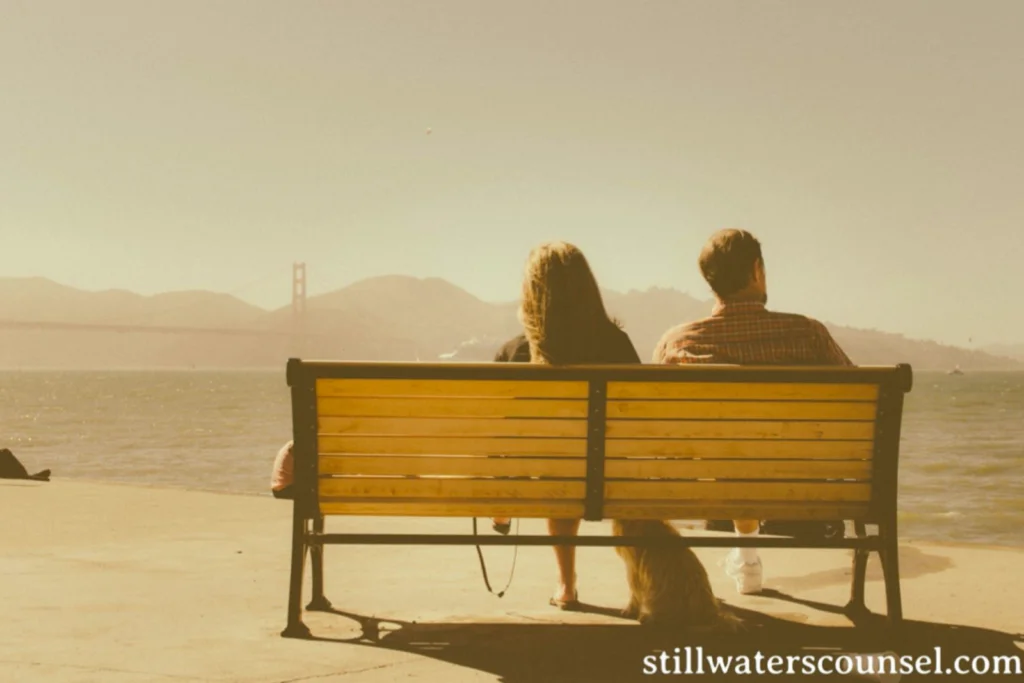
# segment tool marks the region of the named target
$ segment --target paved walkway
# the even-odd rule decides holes
[[[285,617],[289,552],[290,504],[266,498],[60,481],[45,484],[0,481],[0,682],[133,683],[148,681],[228,681],[266,683],[357,681],[533,682],[653,680],[643,674],[643,657],[657,650],[688,646],[745,655],[895,650],[898,654],[929,654],[941,646],[947,661],[957,654],[1024,656],[1024,593],[1017,588],[1024,571],[1024,550],[910,543],[901,549],[906,639],[903,643],[886,642],[875,627],[855,630],[837,610],[848,598],[850,552],[764,550],[767,596],[738,597],[717,566],[724,549],[699,550],[717,594],[736,606],[753,626],[746,636],[701,640],[648,630],[613,615],[627,600],[622,564],[610,549],[586,548],[579,550],[579,585],[585,613],[563,613],[546,605],[556,572],[550,548],[521,548],[512,588],[500,601],[485,591],[472,547],[328,547],[326,554],[326,593],[340,613],[306,614],[316,641],[280,639]],[[331,519],[327,529],[469,532],[469,520]],[[504,586],[512,556],[511,548],[485,548],[493,583]],[[875,558],[869,567],[868,607],[884,613],[884,592]],[[543,533],[542,521],[523,521],[522,533]],[[584,524],[584,533],[608,533],[605,524]],[[720,676],[674,676],[688,680],[735,680]],[[771,680],[816,680],[804,675]]]

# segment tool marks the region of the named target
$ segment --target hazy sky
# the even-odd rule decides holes
[[[145,293],[198,288],[232,292],[263,306],[288,302],[292,260],[308,263],[311,292],[328,291],[368,276],[393,273],[443,277],[488,300],[512,300],[529,247],[548,239],[573,240],[587,253],[603,286],[618,290],[668,285],[706,297],[695,259],[706,236],[719,227],[745,227],[765,244],[771,305],[836,322],[958,343],[1024,340],[1024,238],[1024,2],[875,2],[493,1],[85,1],[0,0],[0,276],[40,275],[86,289],[125,288]]]

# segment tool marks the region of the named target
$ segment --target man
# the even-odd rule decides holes
[[[715,295],[716,303],[710,317],[675,327],[666,332],[656,347],[653,362],[659,364],[705,363],[755,365],[852,365],[851,361],[836,343],[822,323],[801,315],[774,312],[766,310],[767,294],[765,268],[759,241],[750,232],[739,230],[722,230],[712,235],[701,252],[698,263],[704,277]],[[735,580],[738,592],[748,594],[760,592],[763,578],[763,568],[756,548],[735,548],[726,559],[726,573]],[[756,536],[759,531],[759,520],[734,520],[736,532],[738,536]]]

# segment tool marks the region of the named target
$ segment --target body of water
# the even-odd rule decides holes
[[[10,447],[30,471],[51,467],[55,478],[86,479],[267,495],[273,455],[291,435],[290,402],[283,371],[0,371],[0,447]],[[900,495],[901,538],[1024,546],[1024,373],[981,373],[958,376],[920,372],[906,401],[901,458]]]

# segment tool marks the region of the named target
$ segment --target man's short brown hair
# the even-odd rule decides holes
[[[717,232],[711,236],[703,248],[698,261],[701,272],[713,291],[721,298],[733,295],[746,287],[753,276],[755,264],[762,259],[761,244],[752,234],[744,230],[726,229]]]

